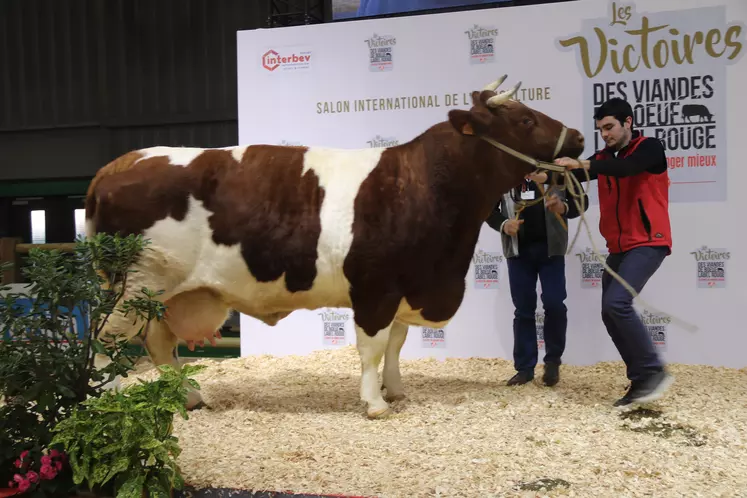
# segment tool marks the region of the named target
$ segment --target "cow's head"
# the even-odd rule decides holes
[[[575,129],[568,128],[561,145],[557,144],[563,133],[564,124],[512,98],[520,86],[520,82],[509,89],[496,94],[496,90],[505,79],[505,75],[481,90],[472,93],[473,107],[469,110],[450,110],[449,115],[449,122],[463,135],[480,136],[490,138],[504,145],[535,159],[550,162],[556,157],[577,157],[584,151],[584,138],[581,132]],[[535,168],[524,162],[523,166],[529,172]],[[515,162],[519,159],[509,158]],[[501,153],[496,149],[495,154]]]

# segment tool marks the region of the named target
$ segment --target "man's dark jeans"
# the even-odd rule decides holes
[[[537,308],[537,280],[539,276],[542,291],[541,298],[545,314],[544,329],[545,351],[544,363],[560,364],[566,346],[567,309],[564,303],[566,298],[565,259],[563,255],[548,257],[546,244],[536,243],[520,248],[518,256],[507,259],[510,289],[515,310],[513,323],[514,341],[514,366],[517,371],[533,371],[538,361],[537,337],[535,315]]]
[[[633,307],[633,296],[608,272],[604,271],[602,281],[602,319],[610,336],[627,367],[627,378],[633,382],[642,380],[663,369],[663,364],[656,351],[650,334]],[[624,253],[613,253],[608,256],[607,264],[639,294],[644,286],[661,265],[668,251],[666,247],[647,247],[636,247]]]

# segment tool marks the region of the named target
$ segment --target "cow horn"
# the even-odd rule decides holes
[[[507,77],[508,76],[504,74],[503,76],[491,83],[487,85],[483,88],[483,91],[494,91],[504,82]]]
[[[486,103],[490,107],[496,107],[502,104],[512,98],[514,94],[518,91],[522,83],[520,80],[518,83],[511,88],[496,95],[490,98]]]

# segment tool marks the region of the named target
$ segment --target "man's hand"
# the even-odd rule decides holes
[[[589,161],[583,160],[574,159],[567,157],[563,157],[555,160],[554,163],[557,165],[565,167],[570,170],[583,168],[588,169],[589,167]]]
[[[566,210],[566,206],[560,199],[557,195],[554,194],[545,200],[545,207],[550,211],[561,215],[565,214]]]
[[[528,174],[525,178],[527,179],[535,182],[541,184],[546,183],[548,179],[548,177],[547,173],[539,171]]]
[[[524,223],[523,219],[511,219],[506,221],[503,227],[503,232],[510,236],[515,236],[518,232],[520,225]]]

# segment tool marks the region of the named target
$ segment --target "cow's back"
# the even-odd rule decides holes
[[[264,302],[253,306],[263,307],[270,302],[279,307],[346,305],[348,283],[342,272],[342,264],[352,242],[353,207],[359,186],[378,163],[381,150],[346,150],[262,145],[209,149],[159,147],[130,152],[101,169],[90,186],[87,204],[87,217],[92,231],[126,234],[142,234],[170,260],[169,272],[183,274],[182,291],[210,282],[230,296],[237,308],[250,312],[250,301],[260,295]]]

